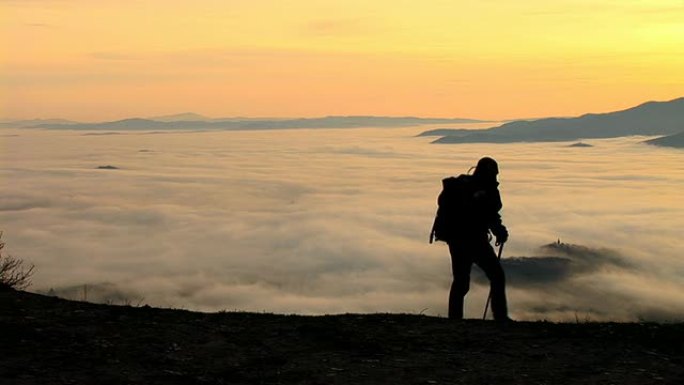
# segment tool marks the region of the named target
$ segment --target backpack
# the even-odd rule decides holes
[[[443,188],[437,199],[438,207],[430,235],[430,244],[434,240],[447,242],[468,227],[469,223],[475,215],[475,195],[476,189],[471,175],[460,175],[457,177],[449,177],[442,180]]]

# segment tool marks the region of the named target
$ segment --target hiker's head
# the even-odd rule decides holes
[[[495,180],[497,175],[499,171],[497,162],[493,159],[489,157],[483,157],[478,161],[477,165],[473,174],[477,178],[485,180]]]

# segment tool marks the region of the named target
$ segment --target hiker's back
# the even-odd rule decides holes
[[[463,234],[468,232],[476,216],[476,204],[475,199],[476,187],[472,176],[468,175],[460,175],[457,177],[449,177],[442,180],[442,190],[438,197],[438,208],[433,229],[434,239],[447,242]]]
[[[443,189],[438,197],[438,208],[437,213],[431,234],[431,238],[447,242],[457,239],[478,238],[487,234],[490,230],[501,226],[501,219],[498,213],[502,206],[500,195],[498,189],[498,181],[484,181],[472,175],[464,175],[456,177],[450,177],[442,180]]]

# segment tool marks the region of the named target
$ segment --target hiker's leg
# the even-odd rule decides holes
[[[495,320],[504,320],[508,319],[507,301],[505,290],[505,275],[500,262],[491,245],[487,242],[479,245],[474,262],[484,271],[490,282],[490,290],[492,310]]]
[[[449,319],[463,319],[464,298],[469,290],[470,274],[472,263],[472,257],[469,248],[462,244],[449,242],[449,250],[451,255],[453,279],[449,295]]]

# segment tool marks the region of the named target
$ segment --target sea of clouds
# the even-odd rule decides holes
[[[512,318],[528,320],[640,320],[671,321],[684,319],[684,263],[681,236],[684,225],[684,161],[683,151],[644,145],[638,137],[589,141],[594,148],[570,148],[567,143],[534,143],[437,145],[416,135],[429,128],[249,131],[229,132],[141,132],[107,133],[0,129],[0,225],[7,252],[37,265],[31,290],[93,301],[151,305],[209,311],[238,310],[312,314],[355,312],[401,312],[446,315],[451,263],[445,243],[427,244],[442,177],[466,172],[484,154],[499,160],[504,222],[512,235],[503,252]],[[475,269],[466,307],[466,317],[481,318],[487,294],[486,280]],[[579,247],[540,247],[559,240]]]

